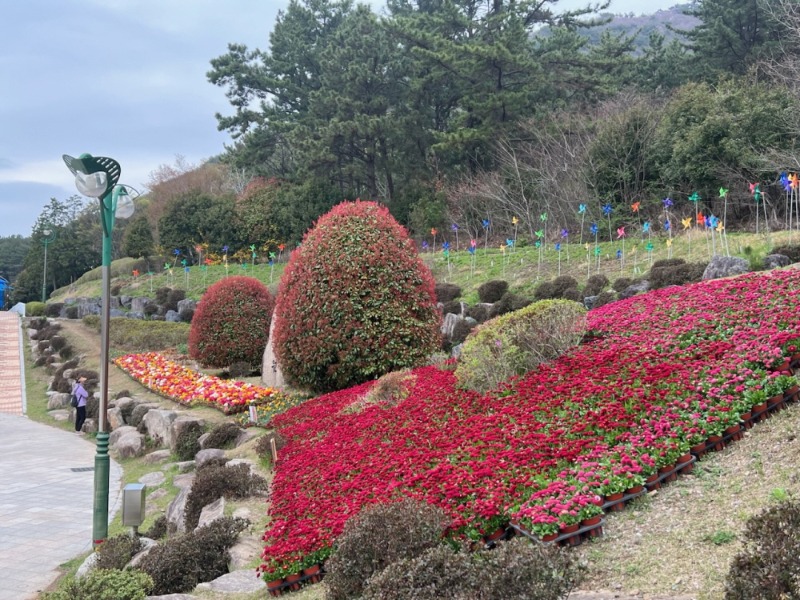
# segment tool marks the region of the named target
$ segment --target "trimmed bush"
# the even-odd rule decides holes
[[[327,573],[325,580],[328,600],[346,600],[360,597],[366,581],[372,576],[398,560],[417,557],[440,544],[443,532],[450,521],[440,508],[415,500],[404,500],[396,503],[375,505],[364,508],[358,515],[347,522],[342,533],[336,541],[336,549],[325,565]]]
[[[562,275],[555,278],[552,282],[556,299],[557,298],[562,298],[565,291],[569,289],[573,289],[578,287],[578,283],[576,279],[568,275]]]
[[[242,431],[237,424],[229,421],[225,421],[213,427],[204,441],[204,448],[215,448],[222,449],[232,447],[234,443]]]
[[[788,257],[793,263],[800,262],[800,245],[785,245],[776,247],[771,250],[770,254],[780,254]]]
[[[460,319],[454,326],[450,341],[452,345],[458,345],[465,341],[470,332],[473,330],[474,326],[472,325],[464,319]]]
[[[583,294],[576,288],[568,288],[563,291],[561,295],[563,299],[583,303]]]
[[[428,355],[440,346],[440,314],[435,303],[434,284],[430,271],[421,260],[412,241],[386,208],[373,202],[343,202],[320,218],[304,238],[302,245],[292,253],[281,280],[276,308],[275,347],[279,362],[288,381],[297,386],[321,392],[341,389],[373,379],[389,372],[424,364]]]
[[[46,600],[144,600],[153,589],[153,580],[149,575],[137,570],[116,570],[96,569],[90,571],[84,578],[67,580],[56,592],[42,594],[40,597]]]
[[[478,323],[482,323],[486,321],[489,317],[489,312],[488,307],[482,304],[467,307],[466,312],[466,316],[475,319]]]
[[[588,279],[583,292],[584,296],[595,296],[600,294],[609,284],[609,280],[605,275],[599,274],[595,274]]]
[[[275,440],[276,451],[280,451],[287,443],[285,439],[276,431],[274,431],[258,438],[254,446],[254,450],[261,459],[271,463],[272,459],[271,444],[271,439]]]
[[[169,294],[172,290],[168,287],[161,287],[156,289],[155,294],[155,300],[157,304],[161,305],[165,305],[168,301]]]
[[[556,297],[556,291],[553,282],[547,281],[543,281],[535,288],[534,293],[534,298],[537,300],[541,300],[552,299]]]
[[[144,306],[143,311],[144,315],[148,317],[152,317],[159,312],[159,305],[154,303],[149,303]]]
[[[31,302],[27,302],[25,305],[25,310],[26,316],[31,317],[39,317],[45,315],[46,304],[38,301]]]
[[[706,265],[699,263],[695,263],[687,264],[682,262],[674,265],[654,266],[650,271],[649,278],[651,289],[658,289],[673,285],[683,285],[701,280]]]
[[[79,314],[77,306],[70,306],[66,308],[65,313],[66,318],[71,319],[77,319]]]
[[[149,575],[153,582],[152,595],[162,595],[192,591],[198,584],[218,578],[228,572],[229,549],[235,544],[239,534],[249,525],[248,521],[239,518],[223,517],[197,530],[168,540],[153,548],[143,559],[137,568]]]
[[[616,294],[612,291],[606,290],[597,295],[597,297],[592,307],[593,309],[598,308],[604,305],[608,304],[617,300]]]
[[[800,598],[800,562],[796,559],[800,553],[800,501],[790,500],[770,507],[748,520],[743,537],[744,549],[734,558],[727,576],[725,596],[726,600],[734,600]]]
[[[97,559],[95,565],[95,569],[123,569],[133,557],[137,553],[142,549],[142,544],[139,538],[126,533],[108,539],[98,547],[97,554]]]
[[[395,562],[369,580],[363,595],[364,600],[428,600],[468,598],[478,600],[501,598],[509,600],[557,600],[567,598],[583,576],[583,571],[576,558],[561,548],[548,548],[519,538],[500,545],[494,550],[485,550],[473,553],[454,552],[452,548],[439,545],[414,558],[406,558]]]
[[[435,283],[435,293],[436,301],[445,304],[454,300],[460,297],[462,293],[462,289],[458,285],[450,283]]]
[[[165,537],[168,531],[168,525],[169,523],[166,515],[162,514],[156,519],[148,530],[141,532],[141,536],[155,540],[160,540]]]
[[[564,300],[543,300],[522,309],[493,319],[479,326],[466,340],[455,373],[459,387],[485,392],[513,376],[525,374],[543,362],[554,359],[579,343],[586,329],[585,309],[580,303]]]
[[[671,258],[669,259],[662,259],[654,261],[651,267],[652,268],[672,267],[680,265],[685,264],[685,260],[680,258]]]
[[[176,288],[169,291],[164,307],[167,310],[172,310],[176,312],[178,311],[178,302],[186,298],[186,292],[182,289]]]
[[[491,280],[479,286],[477,292],[481,303],[493,303],[499,301],[501,297],[505,294],[508,289],[508,282],[501,280]]]
[[[622,277],[615,280],[612,285],[612,289],[618,293],[623,291],[631,285],[633,284],[632,278]]]
[[[199,439],[204,434],[204,428],[198,421],[190,421],[181,428],[177,436],[175,443],[175,454],[179,461],[185,461],[193,460],[195,456],[201,449]]]
[[[492,318],[515,311],[530,305],[532,301],[528,299],[510,292],[506,292],[500,300],[495,303],[489,311],[489,317]]]
[[[218,367],[227,367],[236,362],[259,364],[267,343],[274,304],[273,296],[262,282],[252,277],[232,276],[223,279],[209,287],[198,305],[191,323],[189,338],[189,355],[207,366]]]
[[[202,508],[224,496],[229,499],[239,499],[248,497],[259,490],[266,489],[267,485],[265,480],[259,476],[251,473],[249,465],[243,463],[232,466],[216,463],[210,461],[198,469],[186,502],[185,519],[186,530],[191,531],[197,526]]]
[[[462,307],[461,302],[457,301],[450,301],[445,303],[444,303],[442,311],[444,315],[451,313],[453,314],[460,315],[462,311]]]
[[[60,316],[61,309],[64,307],[64,303],[50,303],[46,305],[45,314],[47,317],[56,318]]]

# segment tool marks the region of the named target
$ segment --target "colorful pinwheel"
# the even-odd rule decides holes
[[[135,268],[132,272],[133,277],[136,278],[139,276],[140,272],[136,269]]]
[[[612,229],[611,222],[611,215],[613,211],[613,207],[608,203],[602,206],[602,211],[604,215],[608,217],[609,231],[610,241],[614,242],[613,241]]]
[[[485,231],[485,253],[488,253],[488,235],[490,224],[490,220],[488,219],[483,219],[482,222],[482,226]]]
[[[692,218],[690,217],[686,217],[681,220],[684,230],[690,229],[692,225]]]
[[[632,212],[637,213],[639,212],[640,208],[640,201],[635,201],[631,206]]]
[[[584,204],[579,204],[578,212],[581,216],[580,240],[580,243],[583,244],[583,233],[585,221],[585,217],[587,206]]]

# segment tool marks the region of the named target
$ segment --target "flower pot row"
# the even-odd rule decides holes
[[[562,527],[558,532],[541,537],[534,534],[521,527],[519,523],[511,522],[510,529],[538,543],[548,544],[546,545],[555,544],[565,546],[578,546],[586,540],[595,537],[599,537],[603,535],[603,527],[604,519],[602,515],[596,515],[596,516],[586,519],[577,524]]]
[[[270,596],[275,597],[279,597],[285,592],[299,590],[303,583],[318,583],[324,577],[324,571],[322,565],[318,564],[303,569],[300,573],[289,575],[284,578],[274,580],[267,583],[267,589]]]

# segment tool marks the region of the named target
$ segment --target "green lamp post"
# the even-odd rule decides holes
[[[132,200],[123,185],[118,185],[121,169],[118,162],[110,158],[82,154],[78,159],[64,154],[62,158],[75,177],[76,187],[82,195],[99,199],[103,234],[102,253],[102,287],[99,418],[94,476],[93,546],[97,546],[107,539],[108,529],[109,478],[110,462],[108,453],[109,435],[107,424],[109,356],[110,286],[110,267],[112,255],[112,233],[115,217],[128,218],[133,214],[134,208]]]
[[[42,242],[44,246],[43,282],[42,287],[42,303],[46,303],[46,288],[47,266],[47,251],[48,245],[54,241],[56,236],[56,232],[55,229],[47,228],[42,231]]]

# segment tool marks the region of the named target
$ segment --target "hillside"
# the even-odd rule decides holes
[[[690,8],[691,4],[686,3],[677,5],[665,10],[660,10],[650,14],[616,14],[604,13],[602,17],[610,17],[611,21],[607,24],[585,30],[585,34],[593,45],[598,43],[603,32],[608,31],[615,36],[620,34],[635,35],[634,45],[639,52],[649,44],[649,37],[652,32],[657,32],[665,36],[665,44],[681,36],[675,31],[690,30],[700,23],[697,18],[686,14],[686,10]]]

